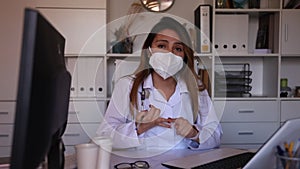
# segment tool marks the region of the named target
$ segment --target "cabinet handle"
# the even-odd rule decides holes
[[[70,111],[69,114],[79,114],[79,110],[78,112],[74,111]]]
[[[0,138],[2,138],[7,137],[8,139],[9,135],[10,134],[0,134]]]
[[[64,136],[71,137],[77,137],[81,135],[78,133],[67,133],[65,134],[64,135]]]
[[[8,115],[10,113],[8,112],[0,112],[0,115]]]
[[[288,41],[288,24],[285,24],[285,33],[284,31],[285,35],[285,41]]]
[[[254,134],[253,131],[240,131],[239,130],[238,135],[253,135]]]
[[[242,109],[238,110],[238,113],[254,113],[255,111],[251,109]]]

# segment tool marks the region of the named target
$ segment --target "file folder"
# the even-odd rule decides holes
[[[196,30],[197,34],[195,50],[200,53],[211,53],[212,25],[212,9],[211,5],[210,5],[202,4],[204,5],[199,5],[198,8],[194,11],[195,21]]]

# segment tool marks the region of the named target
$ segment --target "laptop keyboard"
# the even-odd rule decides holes
[[[235,169],[244,167],[247,163],[255,154],[256,153],[250,152],[246,152],[244,153],[240,153],[242,154],[235,155],[222,159],[209,163],[196,167],[192,168],[195,169]]]

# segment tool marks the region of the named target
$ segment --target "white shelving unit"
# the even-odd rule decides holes
[[[84,1],[78,0],[56,0],[52,1],[42,0],[35,0],[23,2],[15,0],[5,0],[0,8],[1,10],[0,14],[4,27],[0,32],[1,36],[1,62],[0,67],[1,71],[0,76],[2,80],[0,84],[1,91],[0,96],[0,157],[5,157],[10,156],[13,137],[13,133],[18,80],[19,62],[20,58],[23,27],[24,9],[26,7],[37,8],[66,39],[66,46],[65,50],[67,67],[72,75],[73,82],[72,83],[73,90],[71,95],[69,112],[68,125],[63,139],[67,149],[67,153],[74,153],[74,145],[90,141],[90,137],[93,137],[106,108],[106,63],[104,57],[106,54],[106,0],[88,0]],[[78,68],[74,73],[74,65]],[[8,15],[11,19],[7,19]]]
[[[67,69],[72,74],[71,92],[70,97],[68,123],[63,139],[66,146],[66,153],[69,154],[75,153],[74,145],[89,142],[96,135],[96,131],[102,119],[106,108],[107,99],[106,60],[106,23],[107,13],[106,0],[70,1],[71,0],[55,1],[36,0],[36,6],[39,10],[66,38],[66,45],[65,52]]]
[[[246,53],[238,52],[233,52],[227,49],[224,51],[217,50],[212,53],[213,57],[212,74],[214,74],[216,69],[216,64],[233,63],[246,63],[250,65],[251,74],[252,81],[250,85],[252,86],[251,97],[239,97],[221,96],[217,95],[216,77],[212,75],[212,93],[212,98],[218,114],[221,116],[221,122],[224,132],[224,136],[222,139],[222,145],[227,146],[243,148],[259,148],[278,128],[283,122],[291,118],[295,118],[300,117],[300,113],[297,110],[299,102],[299,98],[290,97],[286,98],[280,98],[280,78],[288,78],[288,85],[293,89],[300,84],[300,78],[296,73],[299,69],[300,53],[299,44],[295,41],[299,39],[299,24],[296,20],[300,13],[300,9],[284,9],[283,4],[283,0],[269,1],[271,0],[261,0],[261,4],[259,9],[239,9],[217,8],[215,4],[211,4],[213,8],[213,35],[212,44],[219,44],[220,38],[216,35],[223,35],[235,33],[236,30],[243,32],[243,29],[247,29],[246,34],[246,43],[248,48]],[[267,24],[268,28],[267,39],[268,49],[271,49],[271,53],[255,53],[257,33],[262,24]],[[248,24],[233,18],[239,16],[248,16]],[[222,22],[232,22],[233,28],[227,30]],[[223,41],[229,42],[233,39],[227,36]],[[220,20],[220,16],[227,16],[226,19]],[[265,19],[264,23],[259,21]],[[239,37],[244,38],[241,34]],[[232,18],[232,21],[227,19]]]
[[[269,136],[287,119],[300,117],[299,108],[300,98],[288,97],[290,98],[280,98],[280,78],[288,78],[288,85],[293,89],[300,84],[300,78],[297,74],[300,70],[300,47],[298,41],[300,36],[298,19],[300,15],[300,9],[283,9],[283,0],[261,0],[260,9],[238,9],[216,8],[215,1],[211,1],[213,22],[212,29],[213,35],[212,41],[213,47],[219,40],[217,34],[225,35],[220,40],[226,40],[226,33],[233,30],[225,29],[219,17],[225,15],[230,17],[243,16],[248,16],[248,22],[244,25],[233,23],[232,25],[238,28],[245,28],[249,31],[245,32],[247,48],[246,52],[232,51],[214,52],[206,54],[196,53],[195,57],[199,58],[209,71],[211,85],[211,96],[225,133],[222,139],[222,145],[227,146],[247,148],[257,148],[266,141]],[[107,53],[107,42],[110,41],[107,30],[102,26],[107,24],[107,0],[89,0],[83,1],[75,0],[56,0],[52,1],[44,0],[36,0],[21,3],[14,0],[7,0],[5,8],[0,7],[0,13],[6,13],[3,17],[10,13],[14,15],[17,10],[18,14],[8,21],[4,18],[6,28],[0,31],[1,37],[10,37],[2,39],[13,39],[5,42],[1,51],[0,78],[5,80],[0,83],[1,90],[0,97],[0,157],[9,155],[12,141],[12,135],[18,71],[18,67],[21,45],[23,13],[22,9],[26,6],[37,8],[67,37],[66,56],[67,66],[72,75],[72,83],[68,125],[64,137],[67,148],[67,153],[73,153],[75,144],[86,142],[95,135],[95,131],[101,121],[111,95],[114,79],[133,70],[139,61],[139,54],[117,54]],[[222,63],[249,63],[252,74],[251,91],[252,97],[232,97],[216,95],[215,75],[216,65]],[[268,45],[272,52],[263,54],[254,53],[258,29],[260,25],[259,20],[263,16],[269,16],[268,22],[269,28]],[[130,70],[122,71],[115,73],[116,68],[123,60],[128,61],[132,66]],[[5,50],[12,46],[17,46],[13,52]],[[6,76],[9,71],[11,76]]]
[[[215,1],[207,1],[212,7],[212,46],[218,45],[219,48],[208,54],[196,53],[195,57],[199,59],[209,72],[211,84],[211,96],[224,131],[224,136],[222,139],[222,146],[227,146],[243,148],[258,148],[277,130],[284,121],[290,118],[300,117],[299,113],[295,112],[300,99],[291,97],[285,98],[280,98],[280,78],[288,78],[289,86],[293,88],[300,84],[300,79],[295,72],[299,72],[299,64],[300,58],[299,45],[293,41],[299,38],[299,24],[294,22],[298,18],[296,13],[300,13],[300,9],[283,9],[283,0],[261,0],[260,8],[247,9],[219,8],[216,7]],[[226,63],[241,64],[248,63],[250,66],[252,82],[249,84],[252,86],[251,93],[252,97],[233,97],[217,94],[216,75],[217,65]],[[257,33],[262,24],[268,24],[267,45],[271,52],[267,53],[261,53],[255,52]],[[107,66],[107,79],[110,83],[114,69],[112,69],[115,59],[135,58],[130,54],[107,54],[108,59]],[[288,42],[283,41],[283,35],[290,35],[292,34],[297,36],[290,38]],[[245,50],[238,50],[238,48],[233,48],[233,44],[240,46],[245,45]],[[286,27],[290,28],[288,33],[284,33]],[[288,48],[284,47],[283,43],[289,43]],[[112,90],[108,89],[108,100]],[[221,49],[226,42],[227,48]],[[244,44],[236,44],[238,42],[244,42]],[[285,15],[289,16],[287,21]],[[294,105],[289,107],[290,103]],[[138,55],[136,58],[138,62]],[[288,26],[283,25],[288,24]],[[234,40],[238,41],[232,42]]]

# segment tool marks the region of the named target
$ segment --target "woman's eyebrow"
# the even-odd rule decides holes
[[[154,42],[164,42],[168,43],[170,41],[167,40],[159,39]]]
[[[159,39],[154,42],[162,42],[169,43],[169,41],[167,40],[161,39]],[[173,44],[179,45],[183,45],[184,43],[180,41],[176,42]]]
[[[180,42],[176,42],[173,44],[181,45],[185,44],[184,43],[179,41]]]

